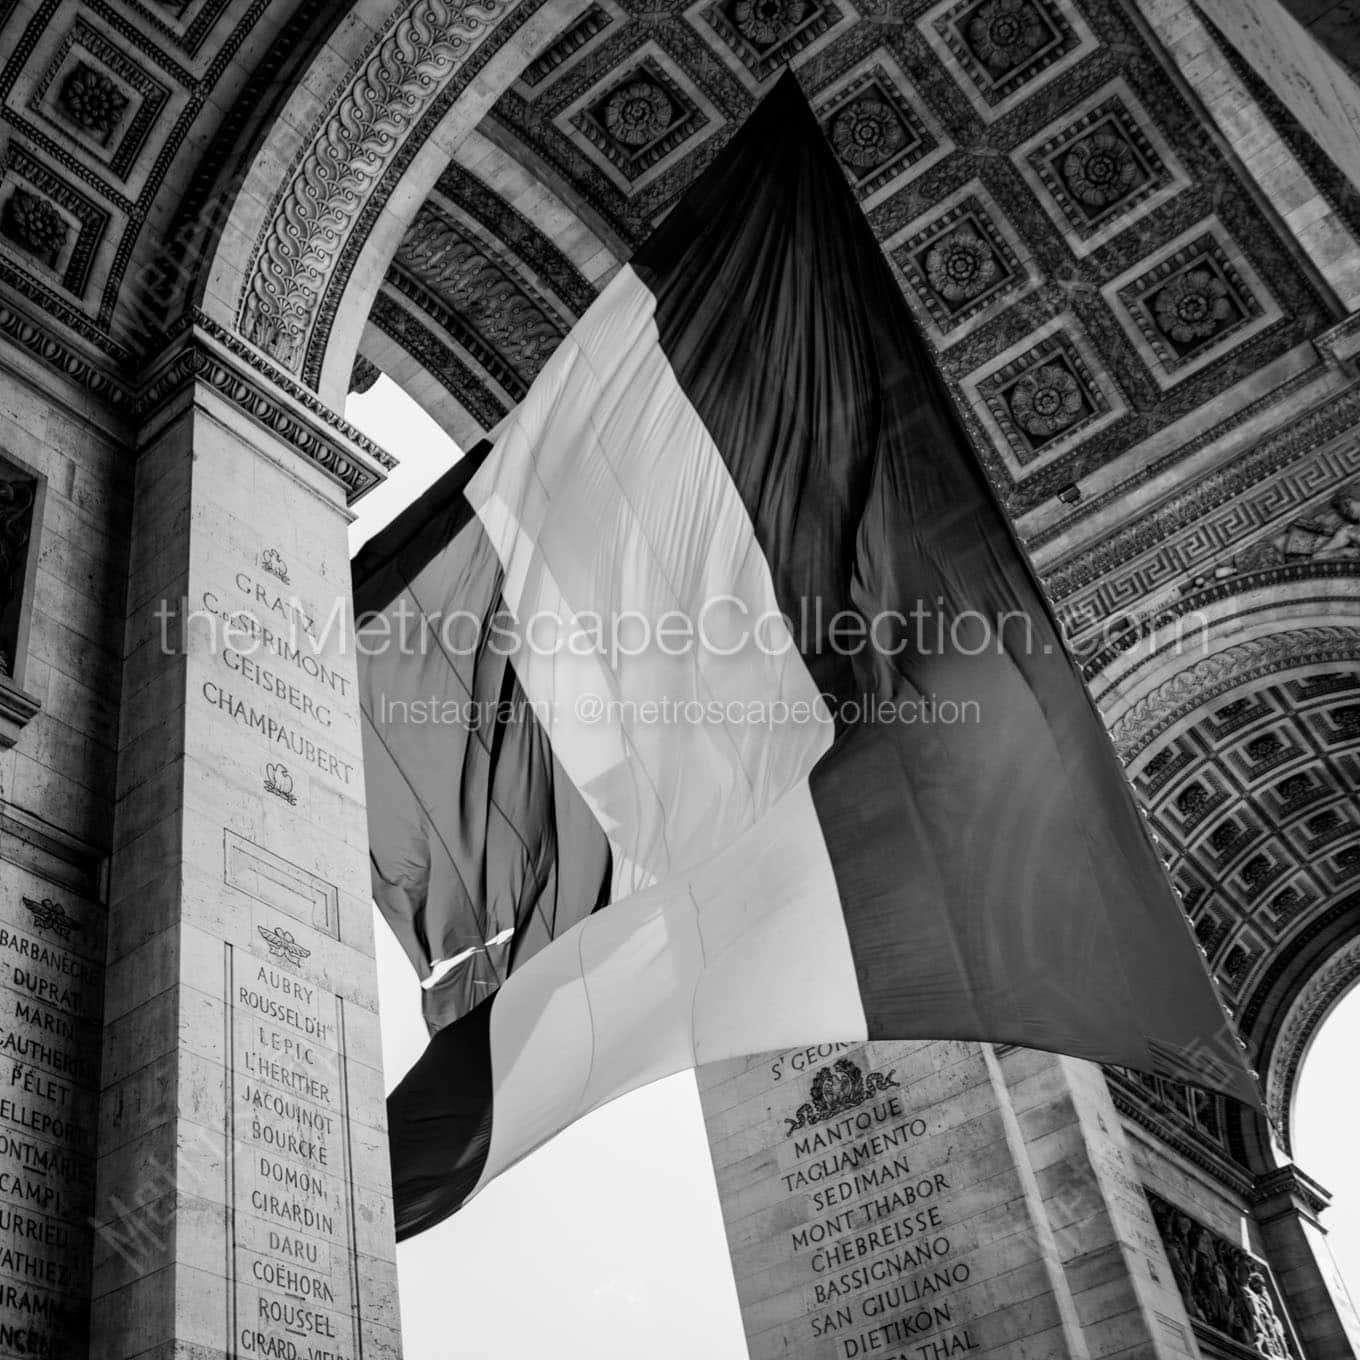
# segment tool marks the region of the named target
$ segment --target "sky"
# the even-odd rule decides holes
[[[398,1266],[405,1360],[634,1360],[743,1360],[747,1357],[694,1078],[684,1072],[629,1095],[588,1116],[506,1173],[448,1222],[398,1247]],[[1301,1167],[1335,1194],[1325,1220],[1342,1273],[1360,1301],[1360,1160],[1353,1157],[1354,1047],[1360,1028],[1359,988],[1344,999],[1321,1031],[1303,1069],[1296,1106],[1296,1156]],[[433,420],[384,376],[368,393],[350,396],[345,416],[401,460],[387,482],[360,501],[350,540],[353,552],[448,469],[459,451]],[[375,910],[385,1072],[389,1090],[421,1054],[426,1040],[415,973]]]

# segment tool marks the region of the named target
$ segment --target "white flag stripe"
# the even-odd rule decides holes
[[[513,660],[522,688],[545,718],[555,755],[599,817],[616,857],[615,898],[693,866],[747,828],[804,777],[831,743],[832,731],[813,681],[782,619],[770,573],[745,507],[718,449],[671,369],[656,328],[653,295],[627,267],[615,278],[546,366],[466,492],[505,568],[504,598],[531,639]],[[684,655],[666,655],[653,636],[645,654],[581,658],[561,645],[588,618],[602,620],[606,650],[623,620],[617,639],[626,649],[669,614],[729,647],[760,626],[760,641],[723,656],[696,638]],[[760,724],[746,717],[751,703],[787,703],[807,720]],[[645,705],[670,702],[672,718],[648,718]],[[581,709],[581,696],[601,701],[599,714]],[[678,705],[708,705],[702,718]]]
[[[699,1063],[806,1043],[864,1039],[867,1028],[839,896],[810,792],[804,783],[737,841],[706,865],[591,916],[513,973],[496,995],[491,1014],[493,1109],[491,1147],[478,1189],[574,1120],[621,1094]]]

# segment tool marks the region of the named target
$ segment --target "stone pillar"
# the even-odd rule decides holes
[[[1260,1229],[1261,1238],[1292,1321],[1308,1360],[1353,1360],[1360,1355],[1360,1319],[1332,1257],[1319,1217],[1330,1197],[1295,1166],[1288,1165],[1258,1177],[1253,1197],[1252,1215]]]
[[[268,384],[235,360],[222,339],[195,329],[155,372],[147,389],[135,484],[109,913],[90,1356],[95,1360],[212,1360],[216,1357],[391,1360],[400,1354],[346,536],[346,494],[380,478],[371,450],[318,404]]]
[[[1005,1045],[998,1052],[1012,1106],[1025,1136],[1025,1154],[1035,1173],[1044,1208],[1092,1355],[1136,1354],[1177,1356],[1197,1353],[1186,1311],[1102,1072],[1096,1064]]]
[[[1196,1355],[1190,1329],[1145,1202],[1131,1175],[1119,1125],[1096,1068],[970,1042],[829,1045],[702,1068],[699,1084],[751,1360],[942,1360],[963,1355],[1025,1360],[1055,1357],[1180,1357]]]

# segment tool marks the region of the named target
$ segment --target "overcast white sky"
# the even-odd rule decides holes
[[[593,1114],[501,1177],[454,1218],[398,1250],[405,1360],[634,1360],[747,1360],[693,1075],[686,1072],[632,1094]],[[1354,1158],[1354,1049],[1360,1026],[1359,989],[1346,998],[1322,1032],[1304,1069],[1297,1106],[1296,1151],[1300,1166],[1334,1192],[1335,1204],[1325,1219],[1341,1269],[1360,1299],[1360,1159]],[[354,551],[451,466],[458,450],[427,415],[384,376],[368,393],[350,397],[346,416],[401,460],[385,484],[360,502],[350,541]],[[375,911],[385,1063],[389,1090],[417,1058],[426,1042],[415,975]]]

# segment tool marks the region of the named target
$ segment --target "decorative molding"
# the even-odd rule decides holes
[[[917,179],[957,149],[920,92],[907,77],[887,46],[879,47],[821,91],[815,108],[818,121],[867,210]]]
[[[120,180],[125,180],[155,122],[171,96],[170,89],[93,27],[78,19],[57,50],[28,101],[28,108],[109,168]]]
[[[1194,615],[1192,632],[1203,632],[1204,610],[1229,599],[1265,592],[1303,581],[1360,580],[1360,561],[1321,561],[1302,559],[1281,565],[1213,573],[1211,577],[1196,576],[1193,582],[1181,587],[1179,596],[1166,602],[1166,591],[1160,593],[1155,607],[1114,618],[1110,626],[1069,644],[1086,680],[1093,684],[1117,659],[1152,637],[1151,648],[1143,648],[1143,658],[1121,674],[1121,681],[1150,663],[1161,644],[1155,640],[1169,628],[1179,627],[1183,639],[1186,627],[1176,622]],[[1309,604],[1323,598],[1333,601],[1360,593],[1360,589],[1343,587],[1323,588],[1326,594],[1310,598]],[[1271,607],[1259,604],[1247,604],[1238,598],[1236,618],[1244,619]],[[1096,698],[1099,707],[1109,692],[1108,688]]]
[[[83,297],[89,281],[94,254],[110,222],[110,213],[54,172],[22,146],[11,143],[3,168],[4,182],[10,189],[0,209],[0,232],[23,251],[38,268],[40,276],[76,298]]]
[[[237,337],[200,312],[194,312],[192,329],[173,343],[137,396],[133,412],[143,423],[184,387],[195,382],[205,383],[263,427],[287,443],[345,489],[350,503],[382,481],[384,471],[396,466],[392,457],[297,383],[276,372]]]
[[[919,20],[922,31],[958,80],[973,107],[985,121],[991,121],[1090,54],[1097,47],[1097,39],[1072,9],[1056,0],[944,0]]]
[[[1122,76],[1099,89],[1076,109],[1067,111],[1014,153],[1013,160],[1063,235],[1064,241],[1078,259],[1092,254],[1188,186],[1189,179],[1153,120]]]
[[[84,898],[103,902],[105,898],[106,850],[76,837],[13,803],[5,803],[0,809],[0,860],[16,865],[54,884],[68,888]]]
[[[597,289],[542,228],[471,171],[454,161],[442,172],[435,190],[498,242],[517,265],[520,273],[533,279],[541,290],[556,297],[565,308],[571,324],[594,302]]]
[[[474,333],[496,356],[486,367],[514,398],[519,399],[565,335],[569,325],[523,281],[450,218],[427,202],[419,211],[398,250],[394,262],[398,271],[404,270],[442,303],[463,327]],[[388,277],[406,296],[413,297],[399,277]]]
[[[1127,762],[1135,759],[1172,725],[1199,708],[1207,706],[1223,694],[1264,677],[1305,666],[1360,659],[1360,628],[1339,626],[1298,629],[1268,635],[1240,643],[1196,661],[1131,706],[1110,726],[1110,735],[1121,757]]]
[[[0,300],[0,335],[47,366],[61,373],[116,409],[126,409],[131,403],[131,393],[128,387],[106,370],[98,367],[52,332],[50,328],[39,324]]]
[[[1064,312],[962,381],[973,412],[1016,482],[1083,443],[1087,438],[1121,420],[1130,410],[1124,394],[1082,325],[1071,312]]]
[[[531,88],[540,86],[564,65],[575,58],[587,45],[614,22],[615,16],[598,3],[591,3],[578,19],[568,25],[561,35],[534,60],[527,65],[519,78],[522,83]]]
[[[1102,293],[1138,352],[1162,388],[1172,386],[1278,322],[1283,313],[1248,260],[1215,221],[1202,222],[1103,287]]]
[[[1258,1175],[1249,1198],[1257,1206],[1283,1194],[1299,1200],[1314,1215],[1320,1214],[1332,1203],[1332,1197],[1324,1188],[1305,1174],[1295,1165],[1291,1163]]]
[[[455,353],[449,342],[435,331],[433,324],[455,323],[455,319],[442,306],[421,316],[397,302],[388,289],[399,292],[396,281],[390,277],[376,298],[368,322],[403,349],[451,395],[485,431],[495,426],[508,412],[512,403],[490,388],[485,378]]]
[[[1254,1184],[1250,1172],[1201,1132],[1171,1118],[1160,1101],[1119,1069],[1104,1067],[1104,1072],[1116,1110],[1123,1116],[1147,1131],[1188,1161],[1211,1175],[1216,1182],[1245,1198]]]
[[[501,20],[515,8],[513,0],[419,0],[394,20],[384,37],[355,68],[325,114],[317,120],[272,207],[269,226],[255,252],[237,319],[241,334],[292,373],[300,373],[332,272],[363,210],[399,148],[450,78]]]
[[[1360,389],[1351,389],[1320,409],[1308,413],[1262,441],[1253,451],[1219,466],[1122,527],[1102,536],[1097,544],[1068,557],[1044,572],[1045,586],[1068,614],[1084,610],[1093,622],[1161,588],[1298,512],[1310,500],[1360,473],[1360,440],[1334,444],[1360,424]]]
[[[1360,777],[1360,665],[1331,657],[1300,672],[1297,653],[1279,669],[1261,676],[1246,643],[1208,661],[1236,663],[1192,703],[1191,713],[1135,762],[1134,787],[1145,808],[1173,883],[1226,1004],[1236,1013],[1254,996],[1255,980],[1285,954],[1315,918],[1360,881],[1360,820],[1353,794]],[[1269,1072],[1270,1046],[1258,1035],[1254,1052],[1259,1070]]]
[[[41,701],[14,686],[6,680],[0,679],[0,749],[8,749],[16,744],[23,729],[41,709]]]
[[[1292,1155],[1292,1131],[1289,1118],[1303,1061],[1313,1037],[1335,1004],[1360,978],[1360,938],[1343,946],[1314,973],[1291,1003],[1271,1045],[1265,1084],[1266,1113],[1284,1150]]]

